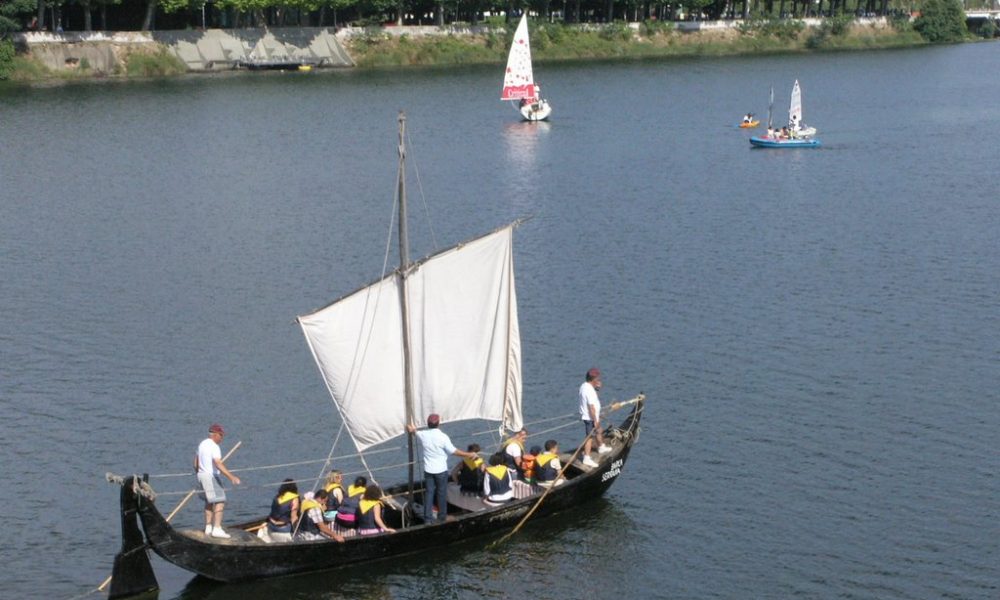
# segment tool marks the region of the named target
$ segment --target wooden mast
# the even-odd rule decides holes
[[[399,159],[397,191],[399,206],[398,224],[400,265],[399,270],[399,283],[404,371],[405,416],[407,425],[412,424],[414,415],[412,391],[409,328],[409,312],[407,286],[409,259],[405,183],[405,115],[401,110],[398,117],[399,127],[399,136],[398,151]],[[414,466],[415,454],[414,450],[415,434],[408,431],[408,489],[409,503],[413,504],[414,474]]]

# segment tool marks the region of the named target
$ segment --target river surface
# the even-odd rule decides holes
[[[521,124],[512,108],[499,102],[500,68],[186,78],[167,81],[0,88],[0,449],[6,538],[0,546],[0,598],[67,598],[91,592],[108,574],[120,543],[117,490],[104,481],[104,473],[151,473],[166,512],[191,487],[191,455],[211,421],[226,425],[225,450],[242,441],[229,466],[243,468],[326,458],[339,429],[338,419],[294,319],[376,278],[382,270],[395,186],[397,110],[408,112],[412,254],[420,256],[525,216],[515,247],[523,351],[525,421],[573,414],[577,386],[589,366],[603,369],[605,402],[648,394],[643,435],[609,494],[574,511],[533,523],[498,551],[486,551],[482,540],[377,565],[243,585],[210,585],[153,557],[163,599],[337,598],[751,598],[994,599],[1000,597],[1000,164],[1000,45],[984,43],[899,51],[535,66],[554,111],[551,124]],[[768,88],[774,84],[779,123],[794,79],[802,84],[806,122],[820,129],[821,150],[752,150],[736,122],[750,109],[766,119]],[[227,523],[261,514],[282,477],[314,478],[320,464],[241,472],[245,484],[230,492]],[[201,504],[194,500],[175,519],[179,527],[199,526]],[[553,433],[566,448],[581,436],[576,426]],[[392,466],[406,459],[398,452],[378,464]],[[337,456],[352,452],[342,435]],[[457,439],[464,425],[445,424]]]

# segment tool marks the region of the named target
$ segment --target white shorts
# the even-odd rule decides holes
[[[217,475],[209,473],[198,473],[198,480],[202,490],[201,496],[205,499],[206,503],[212,504],[226,502],[225,490],[222,484],[221,478]]]

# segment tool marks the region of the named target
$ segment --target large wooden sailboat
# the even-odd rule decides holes
[[[358,452],[405,434],[405,423],[423,423],[431,413],[438,413],[444,423],[468,419],[499,421],[507,431],[522,427],[520,346],[513,267],[513,232],[519,221],[416,262],[408,261],[406,225],[404,150],[405,117],[400,115],[399,176],[400,267],[394,273],[297,320]],[[215,581],[232,582],[316,571],[417,552],[479,536],[507,533],[527,515],[542,516],[565,510],[603,494],[623,471],[632,446],[637,441],[645,399],[641,393],[633,399],[606,407],[606,411],[630,408],[618,426],[609,426],[603,434],[612,451],[592,456],[599,466],[585,466],[579,451],[562,454],[565,483],[545,489],[516,481],[514,500],[493,506],[451,487],[448,492],[448,521],[422,522],[423,484],[413,478],[413,437],[410,433],[409,480],[385,489],[383,520],[396,532],[347,537],[343,543],[328,539],[269,544],[252,532],[264,525],[265,516],[227,529],[232,538],[216,539],[199,530],[173,528],[157,506],[155,492],[144,478],[108,476],[121,486],[120,498],[123,546],[115,561],[109,598],[123,598],[158,587],[147,553],[148,548],[172,564]]]

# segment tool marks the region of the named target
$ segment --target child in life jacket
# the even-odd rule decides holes
[[[485,469],[484,460],[478,455],[472,458],[465,457],[462,461],[456,465],[452,472],[452,480],[459,484],[460,490],[463,494],[480,496],[482,494],[483,480]],[[468,452],[478,454],[481,448],[478,444],[473,443],[468,445]]]
[[[521,464],[522,468],[521,476],[523,481],[529,484],[533,484],[535,481],[534,471],[537,457],[541,452],[541,448],[538,446],[532,446],[529,451],[521,456],[522,462]]]

